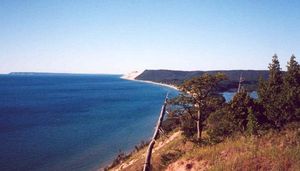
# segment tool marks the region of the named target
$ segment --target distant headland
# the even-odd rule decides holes
[[[245,88],[250,91],[256,90],[259,78],[267,79],[269,71],[267,70],[222,70],[200,71],[186,71],[170,70],[166,70],[160,69],[162,70],[150,70],[138,71],[134,71],[122,76],[122,78],[132,80],[148,81],[152,82],[165,84],[170,85],[177,86],[181,84],[186,80],[199,76],[205,73],[211,74],[215,74],[219,72],[223,73],[227,76],[227,80],[223,82],[220,87],[220,91],[236,91],[240,77],[242,77],[244,81],[243,84]]]

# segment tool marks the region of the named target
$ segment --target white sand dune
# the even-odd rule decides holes
[[[162,83],[155,82],[151,81],[141,80],[137,80],[136,77],[137,77],[145,71],[133,71],[127,74],[125,74],[120,78],[134,81],[136,81],[148,83],[154,84],[167,87],[178,90],[178,88],[176,86]]]
[[[140,75],[140,74],[144,72],[145,71],[133,71],[129,73],[122,76],[121,78],[131,80],[135,80],[136,77]]]

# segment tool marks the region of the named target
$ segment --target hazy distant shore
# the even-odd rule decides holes
[[[140,80],[134,79],[141,73],[137,72],[136,74],[132,75],[124,75],[119,78],[121,78],[127,80],[142,82],[147,83],[158,85],[174,89],[178,91],[178,88],[176,86],[162,83],[155,82],[151,81],[144,80]]]

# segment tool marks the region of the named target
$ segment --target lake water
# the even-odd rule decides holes
[[[224,92],[223,95],[224,99],[225,97],[226,102],[230,102],[228,101],[232,100],[233,96],[237,93],[235,92]],[[249,93],[250,97],[254,98],[255,99],[259,98],[258,97],[258,95],[256,91],[251,92]]]
[[[152,84],[120,79],[120,75],[0,75],[0,171],[31,170],[39,170],[43,171],[52,170],[58,171],[73,170],[77,171],[86,170],[95,170],[108,164],[120,151],[127,152],[129,151],[142,140],[148,140],[152,133],[165,96],[169,91],[173,97],[177,94],[176,90],[161,86]],[[227,101],[231,99],[234,93],[225,93],[223,94]]]
[[[160,111],[166,93],[169,92],[176,94],[175,90],[157,85],[120,79],[118,75],[42,75],[36,76],[0,75],[0,171],[29,170],[95,170],[102,166],[115,157],[119,150],[128,151],[141,141],[149,138],[153,132],[154,126]]]

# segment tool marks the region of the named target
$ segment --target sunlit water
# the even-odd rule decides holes
[[[0,75],[0,170],[3,171],[7,170],[11,171],[18,170],[95,170],[109,163],[120,151],[127,152],[142,140],[147,140],[153,132],[153,129],[166,93],[170,92],[172,97],[176,95],[177,91],[169,88],[151,84],[125,80],[119,78],[119,75],[60,75],[34,76]],[[234,93],[223,93],[227,101],[231,99]]]
[[[120,79],[118,75],[63,75],[41,76],[32,76],[0,75],[0,170],[91,170],[95,170],[101,167],[113,158],[120,150],[125,151],[129,151],[142,140],[148,139],[151,135],[164,98],[167,92],[176,93],[173,89],[156,85]]]

